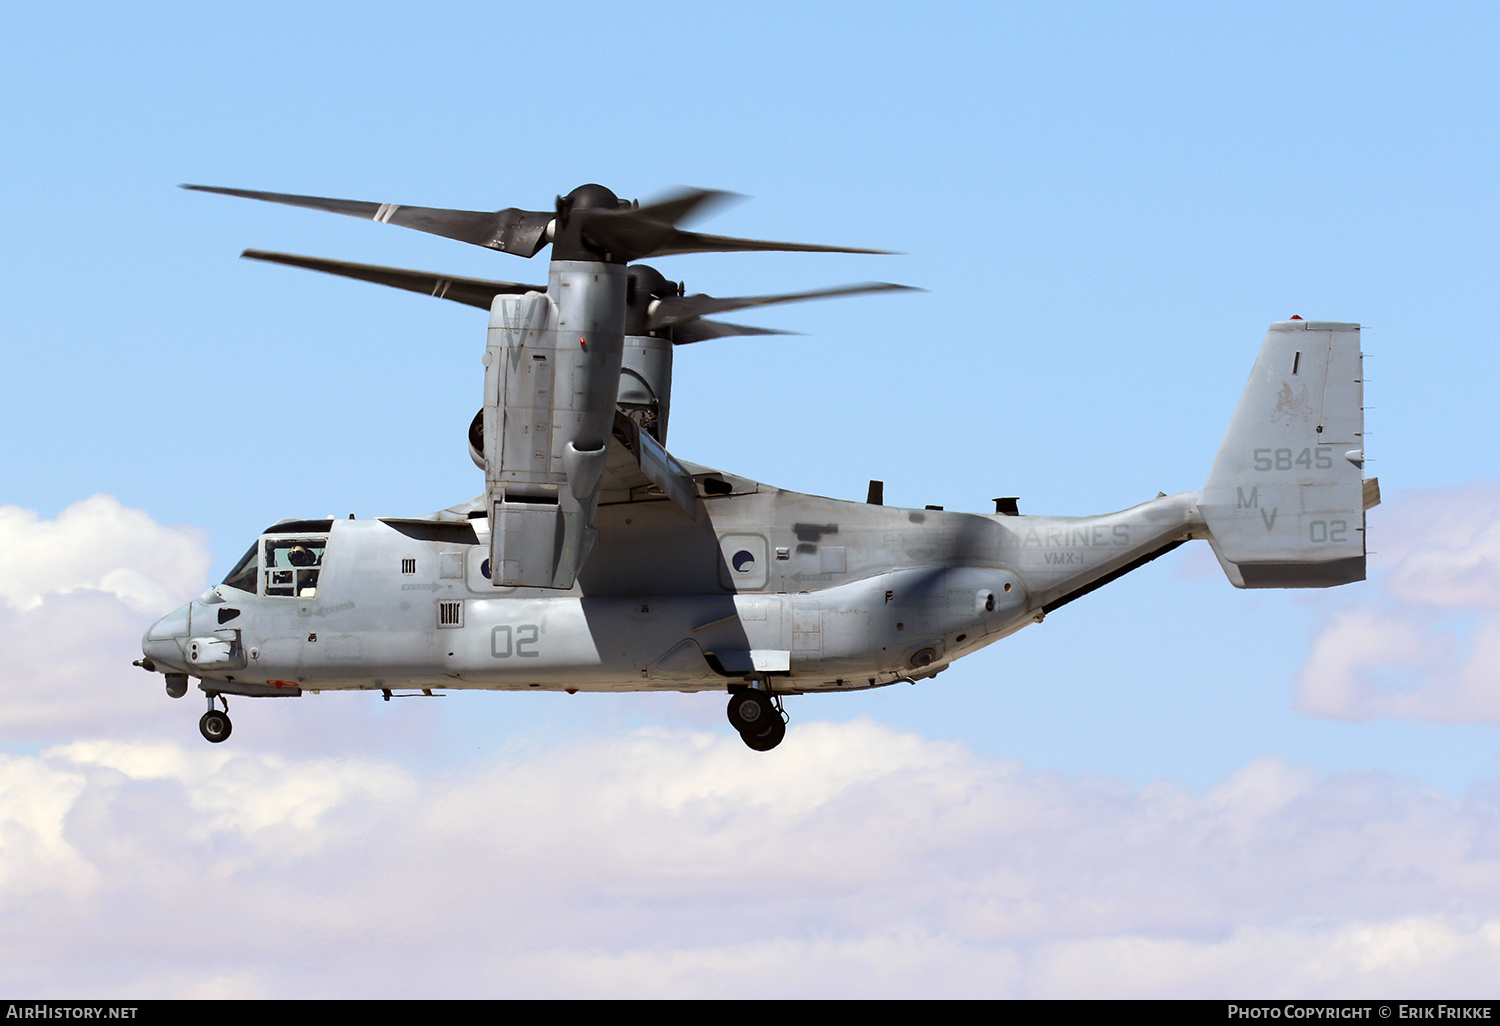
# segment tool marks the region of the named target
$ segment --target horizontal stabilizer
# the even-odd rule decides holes
[[[1363,480],[1364,444],[1362,359],[1358,324],[1293,320],[1272,324],[1197,505],[1210,533],[1210,542],[1232,584],[1247,588],[1327,587],[1365,579],[1365,519],[1371,483]]]

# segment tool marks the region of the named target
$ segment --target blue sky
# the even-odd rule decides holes
[[[1201,546],[1189,546],[921,685],[788,703],[811,773],[847,751],[969,752],[976,781],[1014,764],[1076,796],[1105,786],[1120,817],[1165,787],[1204,803],[1234,781],[1295,779],[1317,796],[1357,779],[1384,795],[1430,794],[1463,830],[1493,830],[1499,682],[1489,659],[1496,596],[1471,582],[1498,569],[1494,521],[1497,84],[1494,7],[1325,4],[568,5],[149,5],[132,9],[61,3],[0,12],[0,181],[10,209],[0,244],[0,338],[10,389],[0,409],[0,527],[11,524],[7,632],[60,645],[12,660],[0,744],[19,779],[80,780],[122,758],[77,745],[177,745],[197,759],[196,705],[172,704],[130,662],[143,624],[225,572],[262,526],[283,516],[422,514],[480,491],[463,433],[480,401],[483,314],[454,304],[236,259],[248,247],[521,281],[542,279],[545,266],[386,226],[175,189],[187,182],[469,209],[536,208],[588,180],[646,199],[684,183],[747,195],[701,226],[715,233],[887,248],[903,255],[716,254],[655,261],[692,291],[742,295],[887,279],[927,291],[759,311],[753,322],[803,334],[721,341],[678,351],[670,446],[679,456],[793,489],[857,499],[880,477],[890,503],[988,511],[992,495],[1020,495],[1022,512],[1095,513],[1201,485],[1267,324],[1291,315],[1365,323],[1371,463],[1388,501],[1371,515],[1372,581],[1327,593],[1236,593]],[[364,758],[381,773],[464,788],[478,775],[595,759],[637,743],[686,773],[712,774],[703,745],[737,744],[712,697],[475,695],[385,705],[357,695],[236,706],[235,759],[299,767]],[[1443,908],[1498,922],[1493,902],[1457,884],[1392,911],[1359,889],[1319,929],[1421,920]],[[1043,994],[1060,977],[1006,948],[1000,991]],[[93,859],[76,814],[63,835],[106,888],[128,886],[140,864]],[[105,957],[122,992],[182,993],[186,984]],[[1296,918],[1257,927],[1233,910],[1217,925],[1253,953]],[[234,762],[172,776],[194,803]],[[227,971],[221,993],[310,993]],[[831,913],[799,923],[797,937],[859,934]],[[1159,993],[1213,992],[1212,980],[1166,972]],[[925,925],[916,947],[946,952],[944,929]],[[716,943],[684,943],[671,957],[692,964]],[[1161,935],[1129,918],[1110,938]],[[960,993],[935,975],[907,993]],[[690,992],[665,969],[651,993]],[[435,974],[402,993],[445,993]],[[595,993],[629,992],[603,969]],[[1397,800],[1360,807],[1381,824]],[[697,899],[666,889],[673,916]],[[64,516],[98,493],[118,500]],[[347,994],[382,992],[351,974]]]

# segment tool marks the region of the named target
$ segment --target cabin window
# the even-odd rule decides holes
[[[768,563],[769,547],[765,536],[748,534],[731,534],[719,538],[721,557],[719,572],[720,584],[727,590],[737,592],[764,588],[768,582]]]
[[[308,598],[315,597],[327,542],[327,537],[268,537],[265,542],[264,595]]]

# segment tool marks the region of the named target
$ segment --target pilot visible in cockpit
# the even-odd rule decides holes
[[[287,562],[295,569],[296,582],[294,594],[303,598],[315,597],[317,590],[321,553],[300,544],[295,544],[286,553]]]

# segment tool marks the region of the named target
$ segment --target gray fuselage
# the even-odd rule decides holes
[[[1201,531],[1194,492],[1156,499],[1121,512],[1093,517],[994,516],[889,507],[795,493],[694,467],[700,494],[696,520],[663,498],[606,503],[598,508],[596,538],[577,582],[570,591],[496,587],[489,578],[487,525],[481,500],[433,519],[304,521],[273,528],[257,542],[257,567],[159,621],[146,635],[145,651],[159,666],[202,678],[204,689],[243,694],[294,694],[306,690],[424,688],[718,691],[750,680],[778,693],[855,689],[929,676],[955,659],[1040,620],[1044,613]],[[321,550],[311,586],[274,587],[277,560],[291,543]]]

